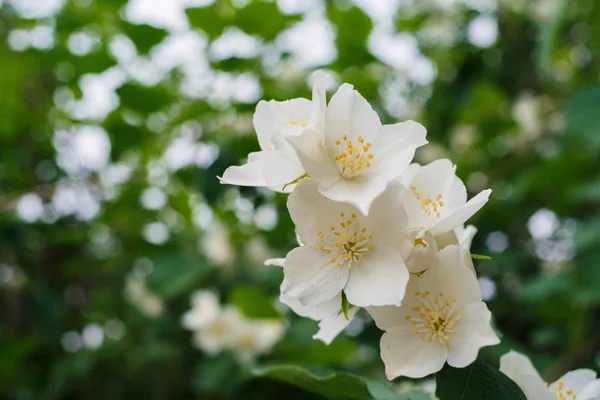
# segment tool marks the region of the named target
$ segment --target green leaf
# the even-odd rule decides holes
[[[168,31],[145,24],[138,25],[125,22],[123,26],[124,33],[134,42],[140,54],[144,54],[148,53],[150,49],[161,42],[168,34]]]
[[[143,114],[147,114],[155,112],[172,103],[174,99],[173,97],[166,89],[159,86],[148,87],[132,83],[127,83],[116,90],[117,95],[120,97],[122,105],[128,108]]]
[[[187,8],[185,12],[192,27],[201,29],[207,34],[209,38],[214,39],[221,35],[228,24],[229,14],[224,12],[225,8],[222,7],[218,9],[219,5],[208,6],[210,7]]]
[[[598,104],[600,104],[600,86],[596,86],[582,91],[573,96],[567,107],[566,117],[567,125],[567,129],[569,133],[582,137],[595,147],[600,147],[600,113],[598,113]]]
[[[271,297],[261,290],[256,288],[245,286],[237,286],[231,293],[230,298],[230,302],[243,312],[248,318],[267,319],[278,318],[279,314],[275,308],[273,300]]]
[[[235,21],[235,25],[248,34],[253,35],[257,35],[267,40],[272,40],[291,23],[298,20],[300,16],[287,16],[280,13],[277,6],[274,2],[269,3],[261,1],[256,1],[249,4],[237,12]]]
[[[346,293],[342,291],[342,303],[341,308],[343,313],[346,320],[349,320],[348,311],[350,307],[352,307],[348,301],[346,295],[344,294]]]
[[[305,368],[293,365],[276,365],[260,368],[256,368],[252,371],[255,377],[272,379],[284,382],[323,396],[363,400],[375,399],[388,400],[425,400],[430,398],[425,393],[417,392],[402,394],[395,392],[385,384],[360,376],[344,372],[335,372],[327,369]]]
[[[329,3],[328,12],[331,22],[335,24],[337,29],[337,34],[336,43],[338,51],[338,59],[337,64],[342,67],[366,65],[375,59],[368,51],[366,45],[367,39],[373,26],[371,19],[359,7],[353,7],[342,10],[337,7],[334,2]]]
[[[166,298],[172,298],[187,292],[195,287],[199,287],[202,280],[208,269],[199,262],[190,260],[179,254],[172,254],[158,257],[154,259],[154,267],[152,272],[148,277],[148,281],[150,288]]]
[[[476,361],[469,366],[464,368],[455,368],[446,364],[443,369],[436,374],[436,396],[441,400],[527,400],[525,396],[517,384],[497,369],[478,358]]]

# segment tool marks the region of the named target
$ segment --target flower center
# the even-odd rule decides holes
[[[291,125],[297,125],[297,124],[301,126],[302,127],[306,127],[307,125],[307,123],[303,122],[298,122],[294,120],[290,120],[289,123]]]
[[[435,198],[435,200],[431,198],[421,196],[417,191],[415,186],[410,186],[410,189],[417,200],[419,200],[421,207],[427,216],[435,216],[436,218],[440,218],[440,211],[444,204],[441,193],[438,193]]]
[[[327,236],[322,232],[317,233],[323,244],[317,245],[317,250],[323,251],[327,254],[336,254],[328,261],[336,266],[347,265],[348,269],[352,269],[353,263],[361,264],[365,252],[372,250],[372,246],[367,244],[374,236],[368,235],[366,227],[361,229],[357,220],[357,215],[353,213],[350,218],[346,218],[343,212],[340,215],[341,221],[338,227],[334,226],[330,226],[330,230]]]
[[[558,381],[557,383],[557,387],[555,388],[553,392],[558,400],[576,400],[576,396],[571,389],[567,390],[565,387],[565,382],[563,381]]]
[[[335,155],[334,159],[337,163],[338,169],[343,178],[350,179],[361,175],[366,169],[371,167],[370,159],[371,161],[375,156],[370,152],[371,144],[370,142],[365,143],[364,139],[360,135],[357,139],[358,144],[348,139],[347,135],[343,135],[341,139],[336,140],[335,143],[338,148],[339,152]]]
[[[416,291],[414,295],[423,306],[415,306],[411,309],[418,315],[413,317],[408,315],[404,319],[410,322],[415,327],[414,336],[420,336],[422,341],[432,342],[438,339],[440,344],[446,344],[450,339],[450,333],[456,332],[454,325],[463,315],[462,312],[454,313],[456,300],[454,297],[450,302],[444,300],[443,293],[439,292],[437,298],[433,298],[428,291],[421,293]]]

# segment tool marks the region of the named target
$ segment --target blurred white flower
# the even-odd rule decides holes
[[[128,301],[149,317],[157,317],[163,313],[164,309],[164,304],[162,298],[157,294],[149,290],[146,285],[146,276],[136,271],[131,272],[126,279],[125,292],[125,296]]]
[[[226,350],[232,351],[240,363],[250,363],[260,356],[269,352],[285,331],[283,324],[278,320],[254,320],[246,318],[235,306],[231,305],[220,306],[217,295],[213,292],[208,290],[199,290],[192,295],[192,308],[182,318],[182,325],[187,329],[193,331],[193,344],[199,349],[208,354],[214,355]]]
[[[192,308],[182,316],[182,324],[186,329],[195,330],[203,328],[216,319],[217,319],[221,311],[218,297],[214,292],[207,290],[200,290],[193,293],[192,298]]]

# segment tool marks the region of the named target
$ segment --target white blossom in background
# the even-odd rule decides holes
[[[323,124],[307,127],[301,135],[286,138],[292,144],[305,171],[318,185],[319,192],[331,200],[349,203],[360,209],[362,213],[367,214],[374,199],[385,190],[388,182],[399,176],[409,165],[417,148],[426,144],[426,131],[423,126],[413,121],[408,121],[391,125],[382,125],[377,114],[366,100],[349,84],[343,84],[333,96],[326,110]]]
[[[288,191],[292,190],[294,185],[285,186],[303,176],[305,172],[293,149],[285,138],[299,135],[306,129],[322,123],[326,105],[325,94],[328,76],[323,71],[318,71],[313,74],[313,96],[312,101],[302,98],[291,99],[283,102],[272,100],[268,102],[260,101],[257,106],[253,121],[261,151],[248,154],[248,162],[241,166],[231,166],[224,172],[221,183],[245,186],[271,187],[277,190]]]
[[[545,383],[531,362],[526,356],[514,351],[511,351],[500,358],[500,371],[517,383],[529,400],[596,400],[600,399],[600,379],[598,379],[594,371],[587,369],[579,369],[568,372],[556,381],[549,385]]]
[[[406,295],[400,307],[387,306],[367,308],[379,328],[386,331],[381,340],[381,356],[384,362],[388,379],[403,376],[414,378],[420,378],[439,371],[447,361],[452,367],[461,368],[470,365],[476,358],[480,347],[498,344],[499,340],[490,325],[491,314],[482,300],[480,289],[475,276],[466,264],[463,249],[458,246],[447,246],[437,254],[432,266],[420,276],[412,275],[406,290]]]
[[[131,272],[126,279],[125,292],[125,297],[130,303],[138,308],[148,317],[158,317],[164,312],[164,304],[161,297],[147,288],[145,275],[136,271]]]
[[[218,297],[214,292],[207,290],[198,290],[192,294],[192,308],[182,316],[182,324],[186,329],[193,330],[201,329],[216,319],[217,319],[221,311]]]
[[[405,234],[406,215],[398,199],[402,189],[398,184],[391,184],[385,192],[375,200],[371,214],[367,217],[350,204],[332,201],[319,193],[316,182],[312,180],[302,180],[288,198],[288,209],[301,241],[304,245],[293,250],[286,256],[284,267],[284,279],[281,286],[281,294],[297,299],[305,306],[314,306],[327,302],[343,291],[351,305],[361,306],[400,304],[409,275],[397,244]]]
[[[193,293],[191,298],[192,308],[182,316],[181,322],[183,327],[193,332],[193,345],[208,354],[214,355],[226,350],[232,351],[240,363],[250,363],[260,356],[269,353],[277,341],[281,338],[286,330],[280,320],[263,320],[247,319],[234,305],[226,305],[222,308],[215,292],[207,290],[200,290]]]
[[[408,230],[415,230],[426,229],[436,236],[453,230],[460,227],[486,203],[491,193],[490,189],[484,190],[468,201],[466,188],[463,182],[455,174],[455,166],[448,159],[441,159],[424,166],[416,164],[410,165],[406,171],[398,180],[408,189],[403,196],[403,202],[409,218],[408,225]]]

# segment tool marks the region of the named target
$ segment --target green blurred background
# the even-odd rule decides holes
[[[307,0],[0,0],[0,399],[319,398],[281,383],[250,377],[253,364],[289,363],[345,370],[385,380],[377,346],[381,333],[363,313],[329,347],[311,339],[317,323],[296,317],[275,301],[282,275],[278,267],[262,265],[264,258],[284,256],[295,244],[294,230],[285,207],[286,196],[264,190],[220,185],[215,177],[259,148],[252,129],[252,114],[258,100],[310,97],[310,73],[317,68],[330,72],[337,83],[350,82],[372,103],[385,123],[414,118],[427,127],[429,143],[415,158],[423,164],[444,156],[453,159],[471,195],[491,186],[492,200],[470,222],[480,228],[471,251],[492,256],[492,260],[475,262],[480,282],[503,344],[481,351],[492,364],[510,348],[529,354],[548,381],[573,368],[599,368],[600,353],[600,3],[596,0],[365,0],[343,1]],[[190,295],[199,288],[217,292],[223,307],[236,307],[250,320],[272,320],[286,332],[260,355],[240,363],[235,348],[210,355],[194,344],[193,334],[182,326],[181,317],[191,306]],[[412,385],[399,379],[395,384],[402,391]]]

